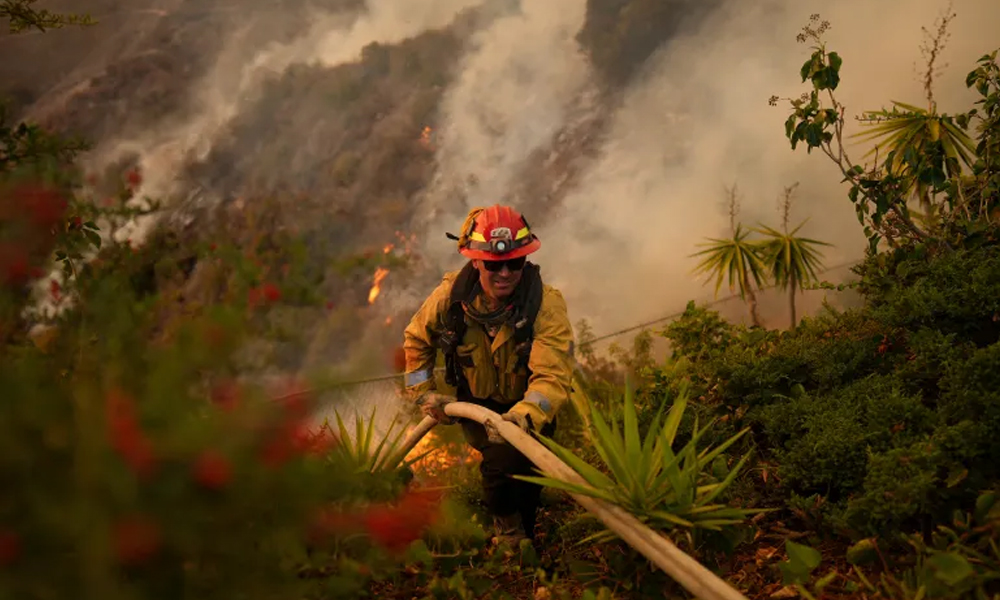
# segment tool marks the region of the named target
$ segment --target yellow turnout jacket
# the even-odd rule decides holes
[[[526,369],[518,366],[518,356],[515,350],[514,328],[506,322],[491,342],[483,326],[466,316],[467,330],[457,349],[458,355],[464,364],[473,364],[462,368],[471,393],[475,398],[490,399],[511,406],[509,412],[529,415],[536,430],[552,420],[569,398],[572,386],[573,364],[573,334],[564,297],[556,288],[543,284],[541,305],[534,324],[533,342]],[[405,329],[404,340],[406,389],[411,398],[436,389],[434,370],[438,347],[433,344],[438,335],[444,331],[451,290],[459,272],[455,271],[445,275],[441,283],[424,302]],[[482,296],[474,300],[474,308],[481,311],[485,308]]]

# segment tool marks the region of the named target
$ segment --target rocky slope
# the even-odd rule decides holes
[[[31,60],[0,60],[0,92],[14,97],[19,113],[63,132],[81,134],[97,143],[87,162],[96,170],[137,164],[144,169],[144,193],[167,200],[174,214],[166,221],[193,238],[205,233],[212,207],[239,207],[271,197],[281,203],[281,221],[307,241],[315,267],[326,274],[322,290],[337,307],[350,307],[352,318],[318,326],[313,340],[299,355],[302,366],[315,366],[344,356],[351,340],[382,345],[398,338],[404,319],[440,274],[439,256],[448,252],[443,227],[456,227],[468,204],[506,199],[529,210],[534,225],[544,227],[596,156],[622,93],[659,46],[706,16],[720,2],[700,3],[683,0],[588,0],[577,21],[568,5],[512,1],[430,0],[416,4],[389,0],[304,0],[234,4],[225,0],[145,0],[135,3],[95,0],[86,6],[52,3],[51,8],[90,12],[100,21],[96,27],[0,38],[0,52]],[[369,267],[347,272],[330,265],[343,256],[379,252],[402,239],[432,254],[386,280],[388,290],[374,306],[366,302],[373,275]],[[475,169],[448,168],[443,146],[461,154],[465,146],[451,142],[466,133],[475,128],[503,163],[503,187],[486,194]],[[465,125],[453,115],[462,88],[473,77],[488,77],[511,83],[507,106],[482,105]],[[578,69],[553,98],[536,98],[536,87],[556,84],[532,80],[532,61],[553,63],[550,78]],[[564,69],[546,53],[579,46],[579,59],[568,52]],[[488,173],[495,167],[489,155],[473,168]],[[535,120],[518,113],[519,101]]]

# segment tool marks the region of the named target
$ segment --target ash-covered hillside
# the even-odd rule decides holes
[[[803,57],[793,38],[810,13],[821,9],[852,42],[844,57],[853,78],[844,98],[860,110],[886,97],[912,98],[920,83],[886,78],[866,57],[879,53],[910,65],[919,53],[920,28],[934,19],[929,1],[900,17],[893,36],[870,36],[850,12],[858,1],[838,8],[773,0],[757,5],[719,0],[306,0],[232,2],[221,0],[92,1],[87,3],[43,2],[45,8],[91,13],[97,26],[0,37],[0,92],[10,98],[15,115],[94,142],[82,163],[94,173],[138,166],[144,175],[140,195],[161,199],[168,208],[160,222],[182,238],[215,235],[209,216],[218,207],[227,215],[268,200],[279,206],[279,223],[307,241],[323,293],[338,307],[352,307],[352,318],[322,335],[342,345],[371,334],[396,339],[405,317],[456,257],[443,232],[456,228],[470,206],[507,201],[525,210],[544,241],[538,257],[549,280],[564,290],[575,318],[588,317],[600,333],[682,309],[688,299],[712,296],[691,273],[695,244],[726,229],[728,219],[720,206],[726,186],[739,185],[745,222],[773,221],[775,200],[785,186],[801,181],[795,220],[810,218],[811,235],[833,243],[826,264],[842,264],[861,255],[860,235],[835,173],[819,159],[791,153],[782,135],[783,114],[765,104],[771,93],[797,94],[795,75]],[[970,3],[956,21],[950,63],[985,52],[983,26],[994,7],[985,0]],[[403,238],[411,245],[409,271],[390,270],[377,302],[367,302],[374,275],[370,265],[344,271],[343,257],[397,251]],[[763,296],[764,319],[784,320],[785,298]],[[943,74],[941,103],[960,98]],[[821,292],[804,299],[806,312],[823,300]],[[306,352],[324,361],[323,351]]]

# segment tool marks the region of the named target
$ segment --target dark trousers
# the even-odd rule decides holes
[[[491,515],[503,517],[520,513],[525,530],[529,537],[533,537],[537,510],[540,502],[541,486],[535,484],[513,479],[512,475],[537,475],[534,464],[511,444],[496,444],[489,442],[484,426],[474,421],[462,419],[460,423],[467,443],[482,454],[480,469],[484,498]],[[466,395],[458,400],[479,405],[502,415],[511,407],[491,400],[482,400]],[[550,437],[554,434],[556,424],[554,420],[542,427],[541,434]]]

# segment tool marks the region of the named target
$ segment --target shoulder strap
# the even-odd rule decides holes
[[[442,350],[445,360],[445,378],[447,383],[456,388],[463,377],[462,370],[457,361],[457,348],[465,335],[467,326],[462,302],[472,295],[478,282],[478,273],[470,260],[459,273],[454,282],[449,297],[448,307],[445,315],[444,332],[439,336],[438,345]]]
[[[514,336],[516,351],[519,356],[519,366],[526,367],[529,359],[533,340],[533,327],[541,305],[543,288],[539,265],[527,263],[523,272],[524,295],[518,306],[518,313],[514,323],[515,331]]]

